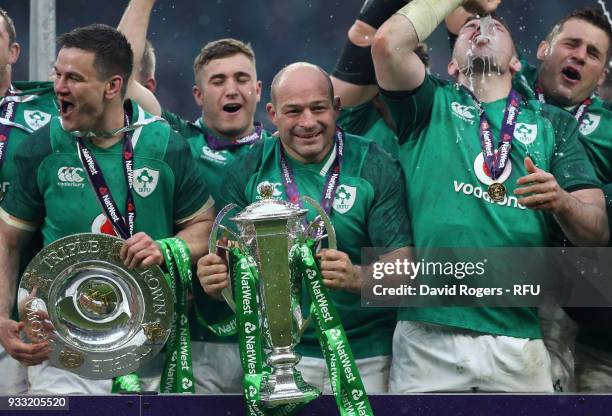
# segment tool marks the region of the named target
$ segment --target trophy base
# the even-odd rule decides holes
[[[320,395],[320,391],[316,388],[303,381],[298,371],[293,368],[287,369],[276,369],[269,377],[266,384],[261,388],[261,402],[265,407],[270,408],[287,404],[305,404],[309,402]]]

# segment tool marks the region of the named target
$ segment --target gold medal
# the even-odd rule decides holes
[[[491,199],[495,202],[500,202],[504,200],[506,196],[507,192],[506,188],[505,187],[502,183],[495,182],[490,185],[489,186],[487,192]]]

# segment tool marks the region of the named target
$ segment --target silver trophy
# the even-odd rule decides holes
[[[174,316],[174,305],[173,294],[159,266],[127,270],[118,256],[124,240],[101,234],[78,234],[63,238],[47,246],[31,261],[22,277],[19,289],[18,303],[21,321],[25,323],[25,332],[32,342],[48,341],[54,346],[49,361],[51,365],[91,379],[108,379],[135,371],[151,359],[161,350],[169,335]]]
[[[283,404],[305,402],[308,392],[316,389],[300,380],[296,367],[301,357],[293,351],[310,320],[303,320],[300,307],[302,283],[290,266],[290,253],[296,243],[303,242],[308,236],[320,240],[327,237],[329,248],[336,249],[336,240],[334,230],[328,217],[322,208],[312,198],[302,197],[320,214],[310,225],[306,225],[305,218],[308,210],[283,201],[271,198],[272,192],[265,189],[261,192],[263,199],[248,206],[237,215],[230,219],[238,226],[239,236],[221,224],[224,217],[237,206],[230,204],[220,211],[214,223],[209,242],[210,251],[214,252],[219,248],[228,248],[217,244],[221,229],[232,236],[244,253],[252,256],[257,265],[260,279],[258,294],[260,308],[259,313],[267,362],[272,371],[266,385],[261,386],[261,399],[265,407],[273,407]],[[230,275],[230,287],[223,292],[226,302],[235,310],[231,286],[233,279]],[[323,228],[328,233],[323,235]]]

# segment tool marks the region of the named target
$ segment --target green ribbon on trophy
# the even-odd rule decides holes
[[[311,305],[311,313],[317,325],[317,331],[330,376],[332,389],[341,415],[361,414],[373,415],[371,407],[339,317],[328,292],[324,285],[313,254],[315,243],[312,239],[293,247],[290,253],[291,266],[307,285],[311,299],[315,300]],[[269,415],[273,416],[288,415],[297,411],[310,401],[318,397],[320,392],[316,390],[309,391],[305,400],[299,403],[284,404],[273,408],[265,408],[261,401],[261,389],[270,374],[270,368],[264,365],[264,356],[262,346],[262,333],[259,320],[257,292],[258,277],[257,266],[253,258],[244,254],[239,248],[231,248],[230,255],[236,280],[235,292],[241,362],[245,373],[243,386],[248,415]],[[321,304],[325,306],[329,315],[325,320]],[[298,383],[304,383],[299,373],[295,375]]]
[[[188,294],[191,289],[191,262],[189,249],[185,242],[178,238],[169,238],[157,241],[164,257],[168,272],[164,274],[168,284],[172,289],[174,296],[174,302],[177,306],[175,316],[167,342],[166,357],[160,388],[161,393],[195,393],[195,386],[193,374],[190,331],[188,320]],[[135,373],[113,378],[112,393],[126,393],[141,392],[142,388],[139,376]]]
[[[188,294],[191,288],[192,271],[189,249],[185,242],[178,238],[169,238],[157,241],[164,256],[168,272],[166,277],[174,292],[176,306],[175,317],[167,344],[166,359],[162,375],[160,389],[161,393],[195,393],[195,387],[192,364],[191,343],[188,315]]]
[[[300,273],[307,285],[311,300],[311,315],[314,316],[320,343],[327,365],[330,376],[331,385],[339,411],[342,416],[357,414],[374,415],[371,407],[342,324],[328,291],[323,284],[323,279],[314,257],[316,243],[311,239],[304,244],[294,247],[295,251],[292,256],[292,260]],[[322,304],[327,310],[330,316],[325,319]]]
[[[310,401],[318,397],[321,392],[313,391],[303,403],[292,403],[276,407],[272,409],[266,409],[261,402],[261,385],[270,374],[270,368],[264,365],[264,357],[262,345],[262,334],[259,318],[257,292],[258,275],[257,266],[252,257],[246,255],[238,248],[232,248],[230,252],[231,262],[235,265],[236,287],[236,314],[237,318],[241,361],[244,373],[243,388],[248,416],[263,415],[279,416],[289,415],[298,410]]]

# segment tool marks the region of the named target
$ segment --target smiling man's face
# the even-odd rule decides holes
[[[565,22],[559,31],[549,42],[543,41],[539,46],[537,54],[538,58],[541,62],[539,81],[546,95],[562,105],[575,105],[588,98],[605,79],[607,70],[609,39],[605,31],[584,20],[573,18]]]

